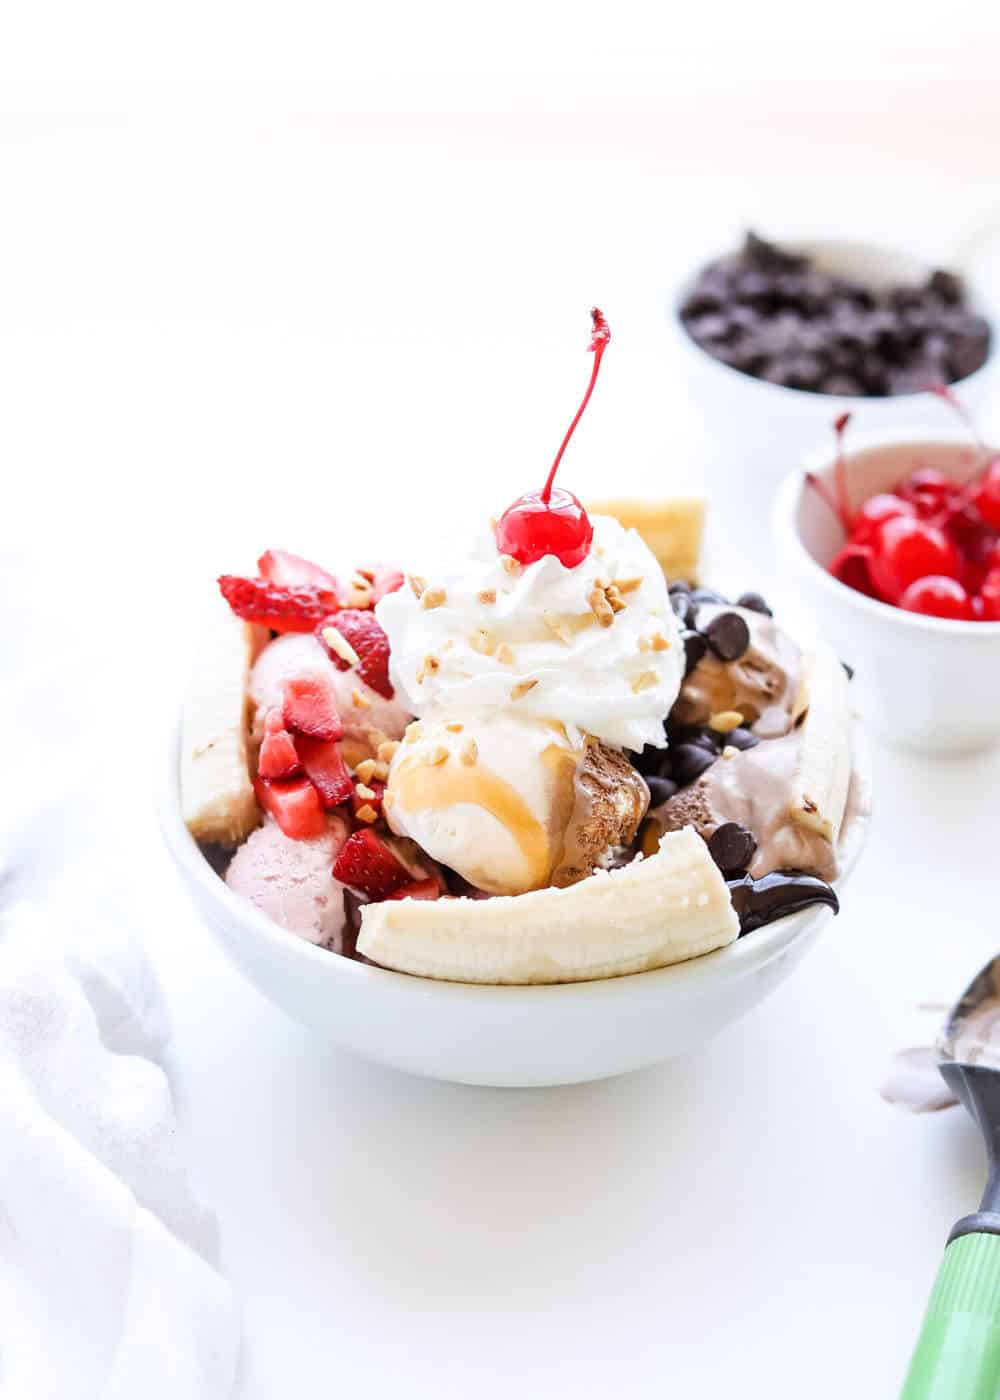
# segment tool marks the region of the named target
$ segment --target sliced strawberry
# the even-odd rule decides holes
[[[296,737],[295,745],[298,757],[307,776],[317,790],[324,806],[329,809],[354,798],[354,785],[346,766],[338,743],[315,738],[300,734]]]
[[[333,866],[333,876],[342,883],[376,900],[384,899],[402,886],[413,883],[411,874],[397,859],[371,828],[364,828],[356,831],[349,837]]]
[[[269,712],[265,722],[265,733],[258,758],[258,773],[263,778],[273,780],[287,779],[296,775],[302,771],[302,766],[291,734],[284,728],[280,710],[275,708]]]
[[[403,571],[395,566],[387,565],[378,565],[373,569],[372,602],[373,608],[384,596],[399,590],[403,585],[405,578]]]
[[[373,778],[368,784],[362,784],[368,790],[374,793],[374,797],[364,797],[359,794],[356,787],[352,787],[351,797],[352,813],[356,819],[361,809],[367,806],[374,810],[377,816],[381,816],[383,799],[385,788],[385,783]]]
[[[339,595],[340,591],[336,578],[319,566],[304,558],[284,550],[267,550],[258,561],[258,569],[261,577],[277,585],[292,588],[310,586]]]
[[[291,839],[306,839],[323,834],[327,828],[327,819],[316,789],[305,776],[285,781],[273,781],[259,777],[253,782],[258,804],[273,816],[283,833]]]
[[[401,900],[407,898],[422,900],[435,900],[441,897],[441,890],[439,882],[432,877],[403,886],[387,897],[392,900]]]
[[[262,579],[251,579],[225,575],[218,579],[220,591],[234,613],[245,620],[262,624],[280,632],[310,632],[340,606],[336,590],[307,585],[287,587]]]
[[[372,612],[345,608],[334,617],[326,619],[321,631],[330,626],[340,633],[353,649],[359,658],[357,673],[370,687],[387,699],[393,699],[394,690],[389,680],[388,667],[390,650],[387,636]],[[328,653],[340,670],[347,670],[350,664],[327,646]]]
[[[296,733],[323,740],[337,741],[343,735],[343,727],[337,707],[335,690],[329,678],[317,673],[289,677],[283,684],[283,715],[286,727]]]

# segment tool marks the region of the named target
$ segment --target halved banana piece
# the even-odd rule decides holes
[[[804,678],[805,717],[802,722],[798,754],[794,773],[790,815],[793,821],[818,833],[835,846],[839,838],[850,784],[852,761],[850,741],[851,711],[846,672],[834,651],[824,643],[817,643],[806,659]]]
[[[647,500],[636,498],[625,498],[587,502],[589,513],[613,516],[624,528],[635,528],[657,559],[668,579],[685,579],[695,583],[699,574],[706,505],[704,498],[692,496]]]
[[[235,846],[259,824],[259,814],[250,777],[248,757],[247,684],[250,667],[268,636],[266,629],[238,620],[220,598],[208,617],[197,647],[194,668],[185,703],[181,743],[181,797],[183,819],[196,840]]]
[[[440,980],[507,985],[585,981],[638,973],[695,957],[726,945],[736,939],[740,927],[724,880],[701,838],[690,828],[666,834],[657,853],[610,872],[599,871],[570,887],[488,899],[400,900],[364,906],[357,951],[384,967]]]

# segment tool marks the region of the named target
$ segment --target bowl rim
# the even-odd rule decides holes
[[[812,575],[834,605],[838,602],[857,608],[862,615],[881,622],[895,624],[906,630],[934,635],[989,639],[1000,637],[1000,621],[976,621],[940,618],[911,612],[862,594],[836,579],[814,558],[803,542],[796,521],[797,510],[809,474],[822,472],[832,467],[836,459],[833,451],[828,447],[807,455],[805,465],[790,470],[779,484],[772,514],[773,529],[786,558]],[[923,423],[909,423],[892,430],[876,429],[852,433],[850,449],[845,451],[845,460],[849,461],[857,455],[881,448],[915,446],[973,446],[966,431],[946,427],[938,429]]]
[[[774,384],[735,368],[711,355],[691,336],[680,315],[681,302],[698,275],[708,264],[738,251],[738,245],[709,259],[677,283],[669,300],[669,322],[675,333],[675,338],[701,363],[712,366],[728,379],[744,385],[753,385],[773,395],[792,395],[801,402],[822,405],[852,404],[872,410],[872,406],[890,404],[912,408],[927,393],[923,389],[897,395],[838,395]],[[960,274],[968,292],[967,303],[990,322],[990,344],[986,359],[979,368],[961,379],[949,382],[948,388],[965,391],[978,385],[995,366],[1000,355],[1000,309],[995,298],[985,293],[976,277],[963,270]],[[937,265],[920,256],[877,240],[793,236],[781,239],[779,246],[790,251],[804,253],[840,250],[862,250],[889,258],[905,257],[929,272]]]
[[[188,830],[181,814],[179,757],[182,734],[182,714],[175,722],[164,748],[155,786],[155,800],[160,833],[181,876],[197,885],[220,919],[264,941],[279,955],[334,969],[328,975],[391,985],[419,997],[475,998],[482,1003],[507,1003],[563,998],[627,997],[639,990],[675,984],[700,982],[716,974],[736,978],[761,969],[817,925],[834,917],[828,906],[818,905],[780,919],[709,953],[658,968],[616,977],[548,984],[480,984],[427,978],[358,961],[337,954],[287,931],[230,889],[211,865]],[[840,849],[840,871],[833,887],[840,893],[853,871],[866,844],[870,828],[871,767],[866,737],[858,714],[852,727],[853,772],[866,806]]]

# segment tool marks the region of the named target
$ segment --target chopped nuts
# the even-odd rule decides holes
[[[370,701],[358,689],[352,691],[351,701],[353,707],[360,709],[365,709],[370,708]]]
[[[709,727],[717,732],[725,734],[739,727],[743,724],[744,717],[739,711],[732,710],[715,713],[709,717]]]
[[[366,803],[360,807],[355,814],[358,820],[367,823],[373,823],[377,821],[378,815],[377,811],[370,805]]]
[[[380,761],[375,764],[372,776],[380,781],[387,781],[389,774],[389,766],[386,762]]]
[[[639,651],[643,653],[647,653],[651,650],[652,644],[650,639],[644,636],[639,638],[638,647]]]
[[[721,757],[724,759],[731,759],[741,751],[732,745],[725,745],[722,751]]]
[[[423,730],[422,724],[416,720],[408,725],[404,735],[403,742],[409,744],[415,742],[421,737]]]
[[[614,618],[614,611],[609,602],[603,586],[598,583],[592,590],[588,598],[591,609],[601,626],[606,627],[612,625]]]
[[[623,579],[619,579],[615,581],[615,585],[619,594],[624,595],[638,589],[641,585],[643,580],[640,575]]]
[[[356,783],[356,790],[357,794],[363,801],[370,802],[377,800],[377,793],[364,783]]]
[[[658,684],[658,677],[655,671],[644,671],[636,676],[633,680],[631,687],[634,693],[638,693],[646,689],[654,687]]]
[[[496,649],[496,660],[500,663],[506,665],[514,664],[514,655],[509,645],[503,643]]]
[[[521,566],[517,560],[509,555],[501,555],[501,564],[507,574],[512,576],[516,575],[520,572]]]
[[[375,774],[376,761],[370,758],[364,760],[358,764],[355,770],[356,774],[361,780],[362,784],[367,784]]]
[[[453,733],[460,733],[463,731],[464,727],[463,723],[455,721],[446,724],[446,731]]]
[[[442,606],[446,601],[447,597],[445,588],[426,588],[420,598],[420,604],[423,609],[428,610]]]
[[[655,633],[651,640],[651,646],[653,651],[660,652],[664,651],[670,648],[671,643],[660,633]]]
[[[472,650],[484,655],[493,655],[497,645],[495,637],[484,629],[480,628],[473,633],[469,643]]]
[[[411,575],[409,579],[411,589],[419,600],[428,587],[427,582],[422,576]]]
[[[423,762],[430,766],[436,766],[446,761],[449,756],[449,750],[442,745],[436,745],[428,749],[423,756]]]
[[[432,654],[428,654],[423,660],[416,673],[416,680],[418,684],[422,684],[427,675],[435,673],[440,667],[440,662],[438,658]]]
[[[381,762],[390,763],[399,747],[398,741],[392,741],[384,739],[377,746],[377,757]]]
[[[474,739],[468,738],[462,748],[460,754],[461,762],[466,765],[472,765],[476,763],[478,755],[478,747]]]
[[[537,679],[529,679],[519,683],[513,687],[510,693],[511,700],[517,700],[521,698],[536,686],[538,683]]]
[[[350,608],[366,609],[371,605],[372,591],[371,585],[365,579],[355,578],[350,582],[347,604]]]
[[[355,650],[336,628],[331,626],[322,630],[322,638],[330,650],[335,653],[350,666],[355,667],[360,664],[360,658]]]
[[[495,604],[497,597],[496,590],[492,589],[487,589],[479,592],[477,596],[480,603],[485,604]]]
[[[546,626],[561,643],[567,646],[571,645],[572,638],[561,621],[559,615],[551,611],[543,611],[543,620]]]

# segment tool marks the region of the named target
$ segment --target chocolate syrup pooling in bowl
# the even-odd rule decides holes
[[[740,936],[754,931],[778,919],[820,903],[828,905],[836,914],[839,910],[839,900],[833,888],[818,877],[798,871],[774,871],[755,880],[748,874],[727,881],[733,904],[740,921]]]

